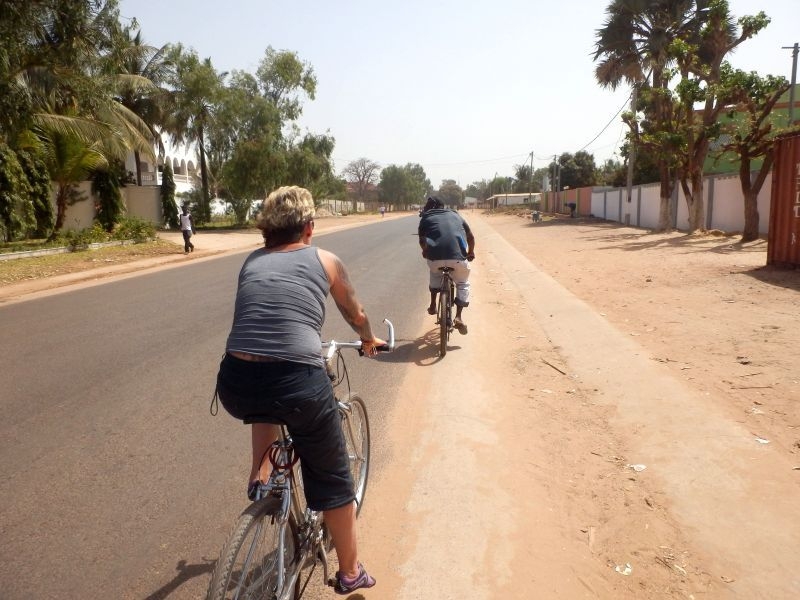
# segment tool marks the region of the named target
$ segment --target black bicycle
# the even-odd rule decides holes
[[[332,549],[332,541],[322,519],[322,513],[311,510],[306,506],[302,488],[301,468],[291,438],[282,425],[279,439],[270,447],[263,460],[268,460],[272,468],[270,478],[258,487],[255,500],[242,512],[221,553],[208,588],[206,600],[297,600],[301,598],[317,566],[321,566],[323,579],[327,585],[335,585],[335,579],[328,577],[327,553]],[[336,397],[348,454],[358,514],[363,504],[369,470],[370,436],[366,407],[360,396],[351,392],[346,366],[341,348],[361,349],[361,342],[339,342],[332,340],[323,344],[326,367],[336,390]],[[394,331],[391,322],[384,320],[389,330],[389,340],[385,346],[378,347],[378,351],[391,351],[394,347]],[[337,387],[344,382],[346,391],[340,394]]]
[[[439,353],[441,357],[445,357],[447,350],[447,345],[450,335],[454,327],[453,314],[453,308],[455,297],[455,286],[450,273],[455,270],[451,267],[439,267],[439,271],[442,273],[437,310],[437,324],[439,327]]]

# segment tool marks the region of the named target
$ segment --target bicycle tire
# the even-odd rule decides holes
[[[370,452],[370,432],[366,406],[361,397],[356,394],[350,394],[340,402],[349,407],[349,411],[341,410],[342,418],[342,429],[347,449],[356,502],[356,515],[358,515],[363,506],[369,472]]]
[[[280,498],[268,497],[251,504],[239,517],[223,548],[212,575],[207,594],[207,600],[221,600],[236,599],[240,600],[271,599],[276,598],[277,567],[278,563],[274,555],[277,551],[279,527],[275,520],[280,511]],[[296,557],[295,544],[297,528],[294,517],[290,513],[284,556],[281,567],[287,573]]]
[[[455,304],[456,294],[455,285],[452,279],[448,279],[449,287],[448,305],[447,309],[448,321],[447,338],[448,342],[454,326],[453,308]]]
[[[441,288],[439,296],[438,310],[439,332],[439,353],[441,357],[445,357],[447,350],[448,325],[447,321],[449,317],[449,311],[448,309],[449,301],[447,297],[449,293],[449,288],[446,283]]]

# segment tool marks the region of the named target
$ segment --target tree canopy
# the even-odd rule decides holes
[[[141,155],[156,163],[156,155],[163,152],[162,133],[174,143],[192,145],[199,155],[200,189],[193,215],[200,224],[210,218],[211,195],[227,199],[236,215],[244,217],[250,204],[284,181],[307,186],[316,194],[343,194],[343,183],[333,174],[332,154],[335,141],[332,136],[298,132],[294,121],[301,115],[304,99],[315,99],[317,81],[312,67],[291,51],[267,48],[254,74],[234,70],[233,74],[217,71],[210,58],[203,58],[179,42],[156,48],[147,44],[136,20],[121,25],[117,0],[53,0],[49,2],[4,2],[0,22],[0,145],[4,157],[3,188],[4,234],[14,237],[24,237],[45,231],[54,236],[63,225],[67,206],[82,199],[76,188],[81,181],[92,177],[98,194],[103,194],[114,208],[127,178],[116,174],[119,163],[132,153],[136,164],[136,183],[141,184]],[[49,203],[49,186],[40,185],[45,167],[56,189],[56,216],[44,209]],[[102,219],[114,218],[118,210],[104,210]]]
[[[680,181],[687,203],[690,230],[704,228],[703,183],[703,168],[712,142],[720,133],[719,116],[736,98],[736,92],[722,80],[728,67],[726,59],[738,46],[758,33],[770,23],[763,11],[753,16],[733,17],[727,0],[669,0],[662,2],[631,2],[627,0],[614,0],[608,5],[606,22],[598,31],[595,58],[598,63],[595,74],[599,84],[613,88],[624,82],[633,84],[635,102],[632,110],[622,117],[630,125],[629,142],[643,150],[658,165],[661,193],[659,229],[668,229],[671,223],[670,200],[675,179]]]

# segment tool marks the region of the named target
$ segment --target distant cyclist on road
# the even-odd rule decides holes
[[[475,257],[474,253],[475,239],[466,221],[456,212],[445,208],[442,201],[435,196],[428,199],[422,213],[418,229],[419,244],[422,250],[423,257],[427,259],[429,270],[429,280],[430,302],[428,313],[432,315],[436,314],[436,301],[441,281],[441,274],[438,269],[445,266],[453,268],[451,275],[456,285],[456,314],[453,325],[462,335],[467,335],[468,329],[462,317],[462,310],[469,305],[470,291],[470,267],[467,261],[472,261]]]
[[[223,406],[234,417],[252,426],[252,465],[247,495],[253,500],[259,481],[266,481],[270,472],[258,472],[263,457],[278,435],[278,423],[286,426],[301,460],[304,491],[308,506],[315,511],[322,511],[338,556],[335,591],[344,595],[376,584],[357,559],[355,499],[347,451],[331,382],[324,366],[320,334],[325,316],[326,298],[330,292],[344,318],[361,338],[363,353],[372,357],[385,342],[373,335],[367,315],[357,298],[344,265],[336,255],[311,245],[314,228],[314,202],[309,190],[293,186],[278,188],[264,200],[257,224],[262,231],[266,246],[250,254],[240,270],[232,325],[217,380],[217,390]]]

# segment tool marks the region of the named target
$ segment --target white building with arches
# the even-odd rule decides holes
[[[169,163],[172,167],[174,180],[176,185],[176,194],[188,192],[195,187],[195,178],[199,178],[199,166],[193,151],[185,147],[174,148],[168,145],[164,147],[166,151],[164,156],[158,156],[155,163],[145,156],[140,159],[141,177],[141,187],[154,186],[160,187],[162,180],[162,175],[165,164]],[[125,167],[129,174],[136,175],[136,164],[133,154],[130,154],[126,161]]]

